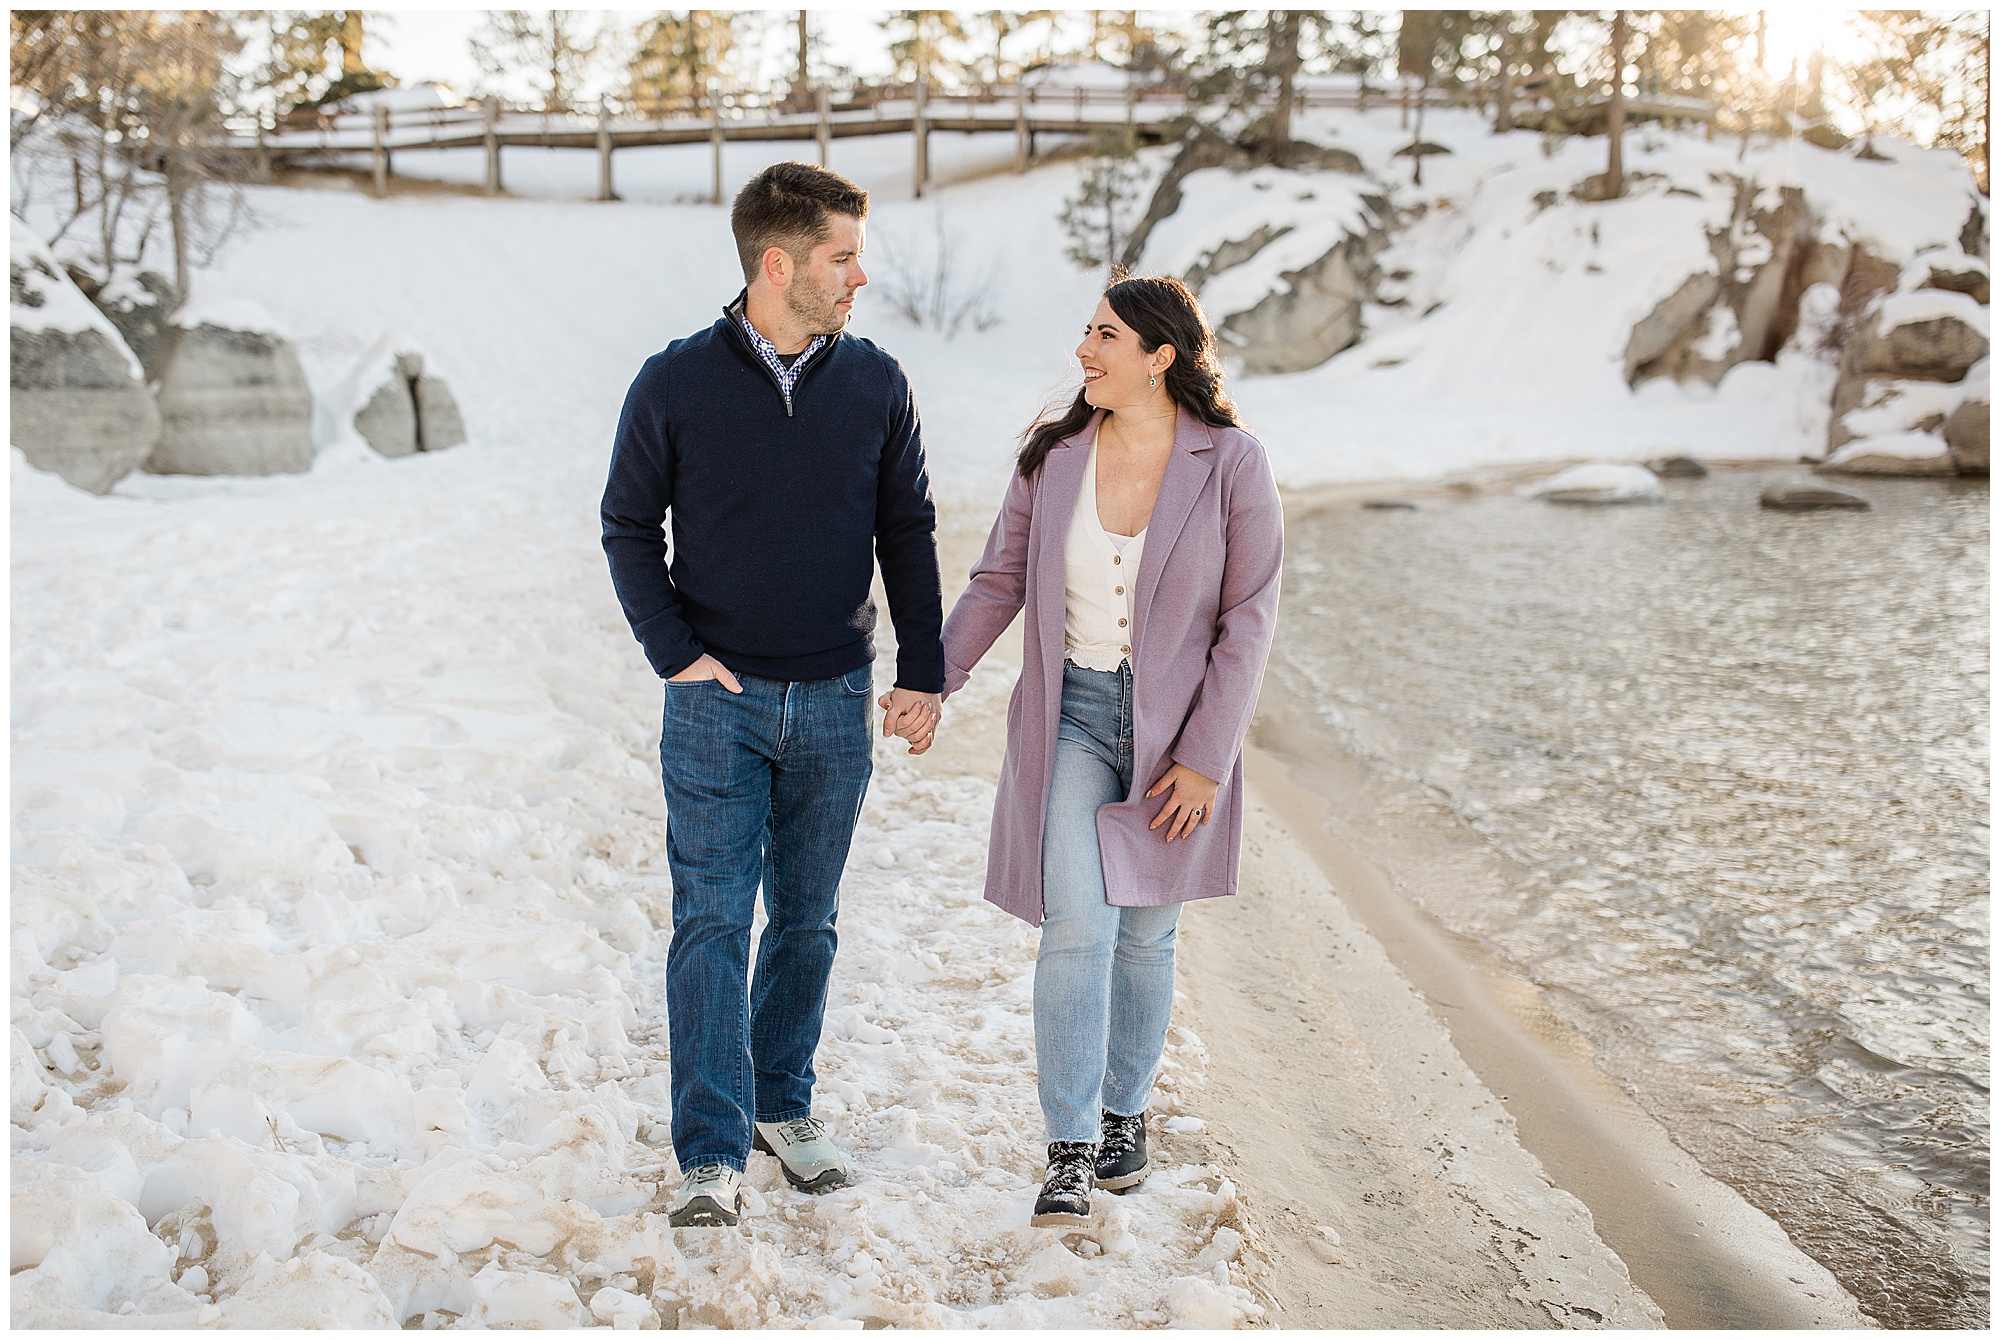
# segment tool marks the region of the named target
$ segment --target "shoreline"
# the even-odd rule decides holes
[[[1457,872],[1467,860],[1492,859],[1441,810],[1427,814],[1406,795],[1389,798],[1390,788],[1349,755],[1298,759],[1264,739],[1246,752],[1246,780],[1305,849],[1414,994],[1425,1002],[1463,1061],[1512,1118],[1514,1138],[1550,1180],[1588,1207],[1595,1232],[1676,1329],[1856,1329],[1876,1326],[1828,1270],[1794,1246],[1777,1223],[1700,1167],[1634,1099],[1594,1065],[1594,1047],[1551,1011],[1540,989],[1469,938],[1437,926],[1406,892]]]
[[[1178,1100],[1203,1128],[1158,1137],[1166,1159],[1219,1163],[1241,1189],[1246,1215],[1245,1278],[1273,1327],[1873,1327],[1830,1273],[1792,1246],[1777,1224],[1706,1173],[1594,1064],[1589,1043],[1554,1017],[1534,988],[1467,941],[1434,926],[1396,891],[1408,879],[1434,873],[1356,840],[1348,821],[1367,814],[1381,787],[1353,758],[1300,761],[1274,748],[1274,723],[1301,709],[1270,681],[1246,751],[1246,830],[1240,895],[1193,904],[1184,917],[1176,1023],[1200,1035],[1209,1058],[1201,1081]],[[1442,481],[1330,485],[1283,493],[1288,516],[1370,496],[1484,492],[1550,467],[1494,467]],[[998,711],[960,716],[920,766],[953,773],[997,776],[1005,722]],[[988,518],[948,503],[940,508],[939,541],[949,609],[984,541]],[[1018,665],[1019,621],[995,649]]]

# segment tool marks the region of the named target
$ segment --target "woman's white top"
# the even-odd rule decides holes
[[[1097,441],[1093,437],[1088,464],[1066,540],[1065,625],[1065,658],[1082,667],[1113,672],[1131,658],[1135,583],[1143,552],[1145,529],[1130,537],[1107,533],[1099,518],[1096,495]]]

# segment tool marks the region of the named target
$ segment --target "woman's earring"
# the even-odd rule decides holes
[[[1149,377],[1149,387],[1157,388],[1158,384],[1158,381],[1156,377]]]

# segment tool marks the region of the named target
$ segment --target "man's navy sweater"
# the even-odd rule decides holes
[[[602,507],[603,543],[623,610],[656,673],[668,679],[707,652],[732,671],[783,680],[815,680],[843,674],[871,663],[876,611],[869,594],[874,560],[879,559],[898,643],[897,686],[930,693],[943,690],[942,611],[932,503],[914,396],[899,363],[869,341],[844,333],[808,358],[789,399],[738,326],[741,298],[709,329],[675,342],[645,363],[625,398]],[[672,517],[673,559],[667,564],[663,520]]]

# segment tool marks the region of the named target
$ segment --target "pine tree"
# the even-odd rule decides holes
[[[642,25],[638,37],[638,49],[627,70],[626,98],[642,115],[659,116],[699,104],[706,96],[710,81],[723,77],[737,45],[735,26],[738,15],[731,11],[690,11],[682,14],[662,13]]]
[[[946,43],[967,40],[960,14],[947,10],[895,11],[881,24],[886,31],[904,34],[890,42],[890,51],[898,79],[927,81],[933,87],[963,72],[963,65],[949,54]]]
[[[534,71],[544,111],[569,112],[578,87],[599,47],[601,38],[595,19],[581,11],[489,11],[486,21],[469,39],[474,60],[486,75],[497,78],[525,68]]]

